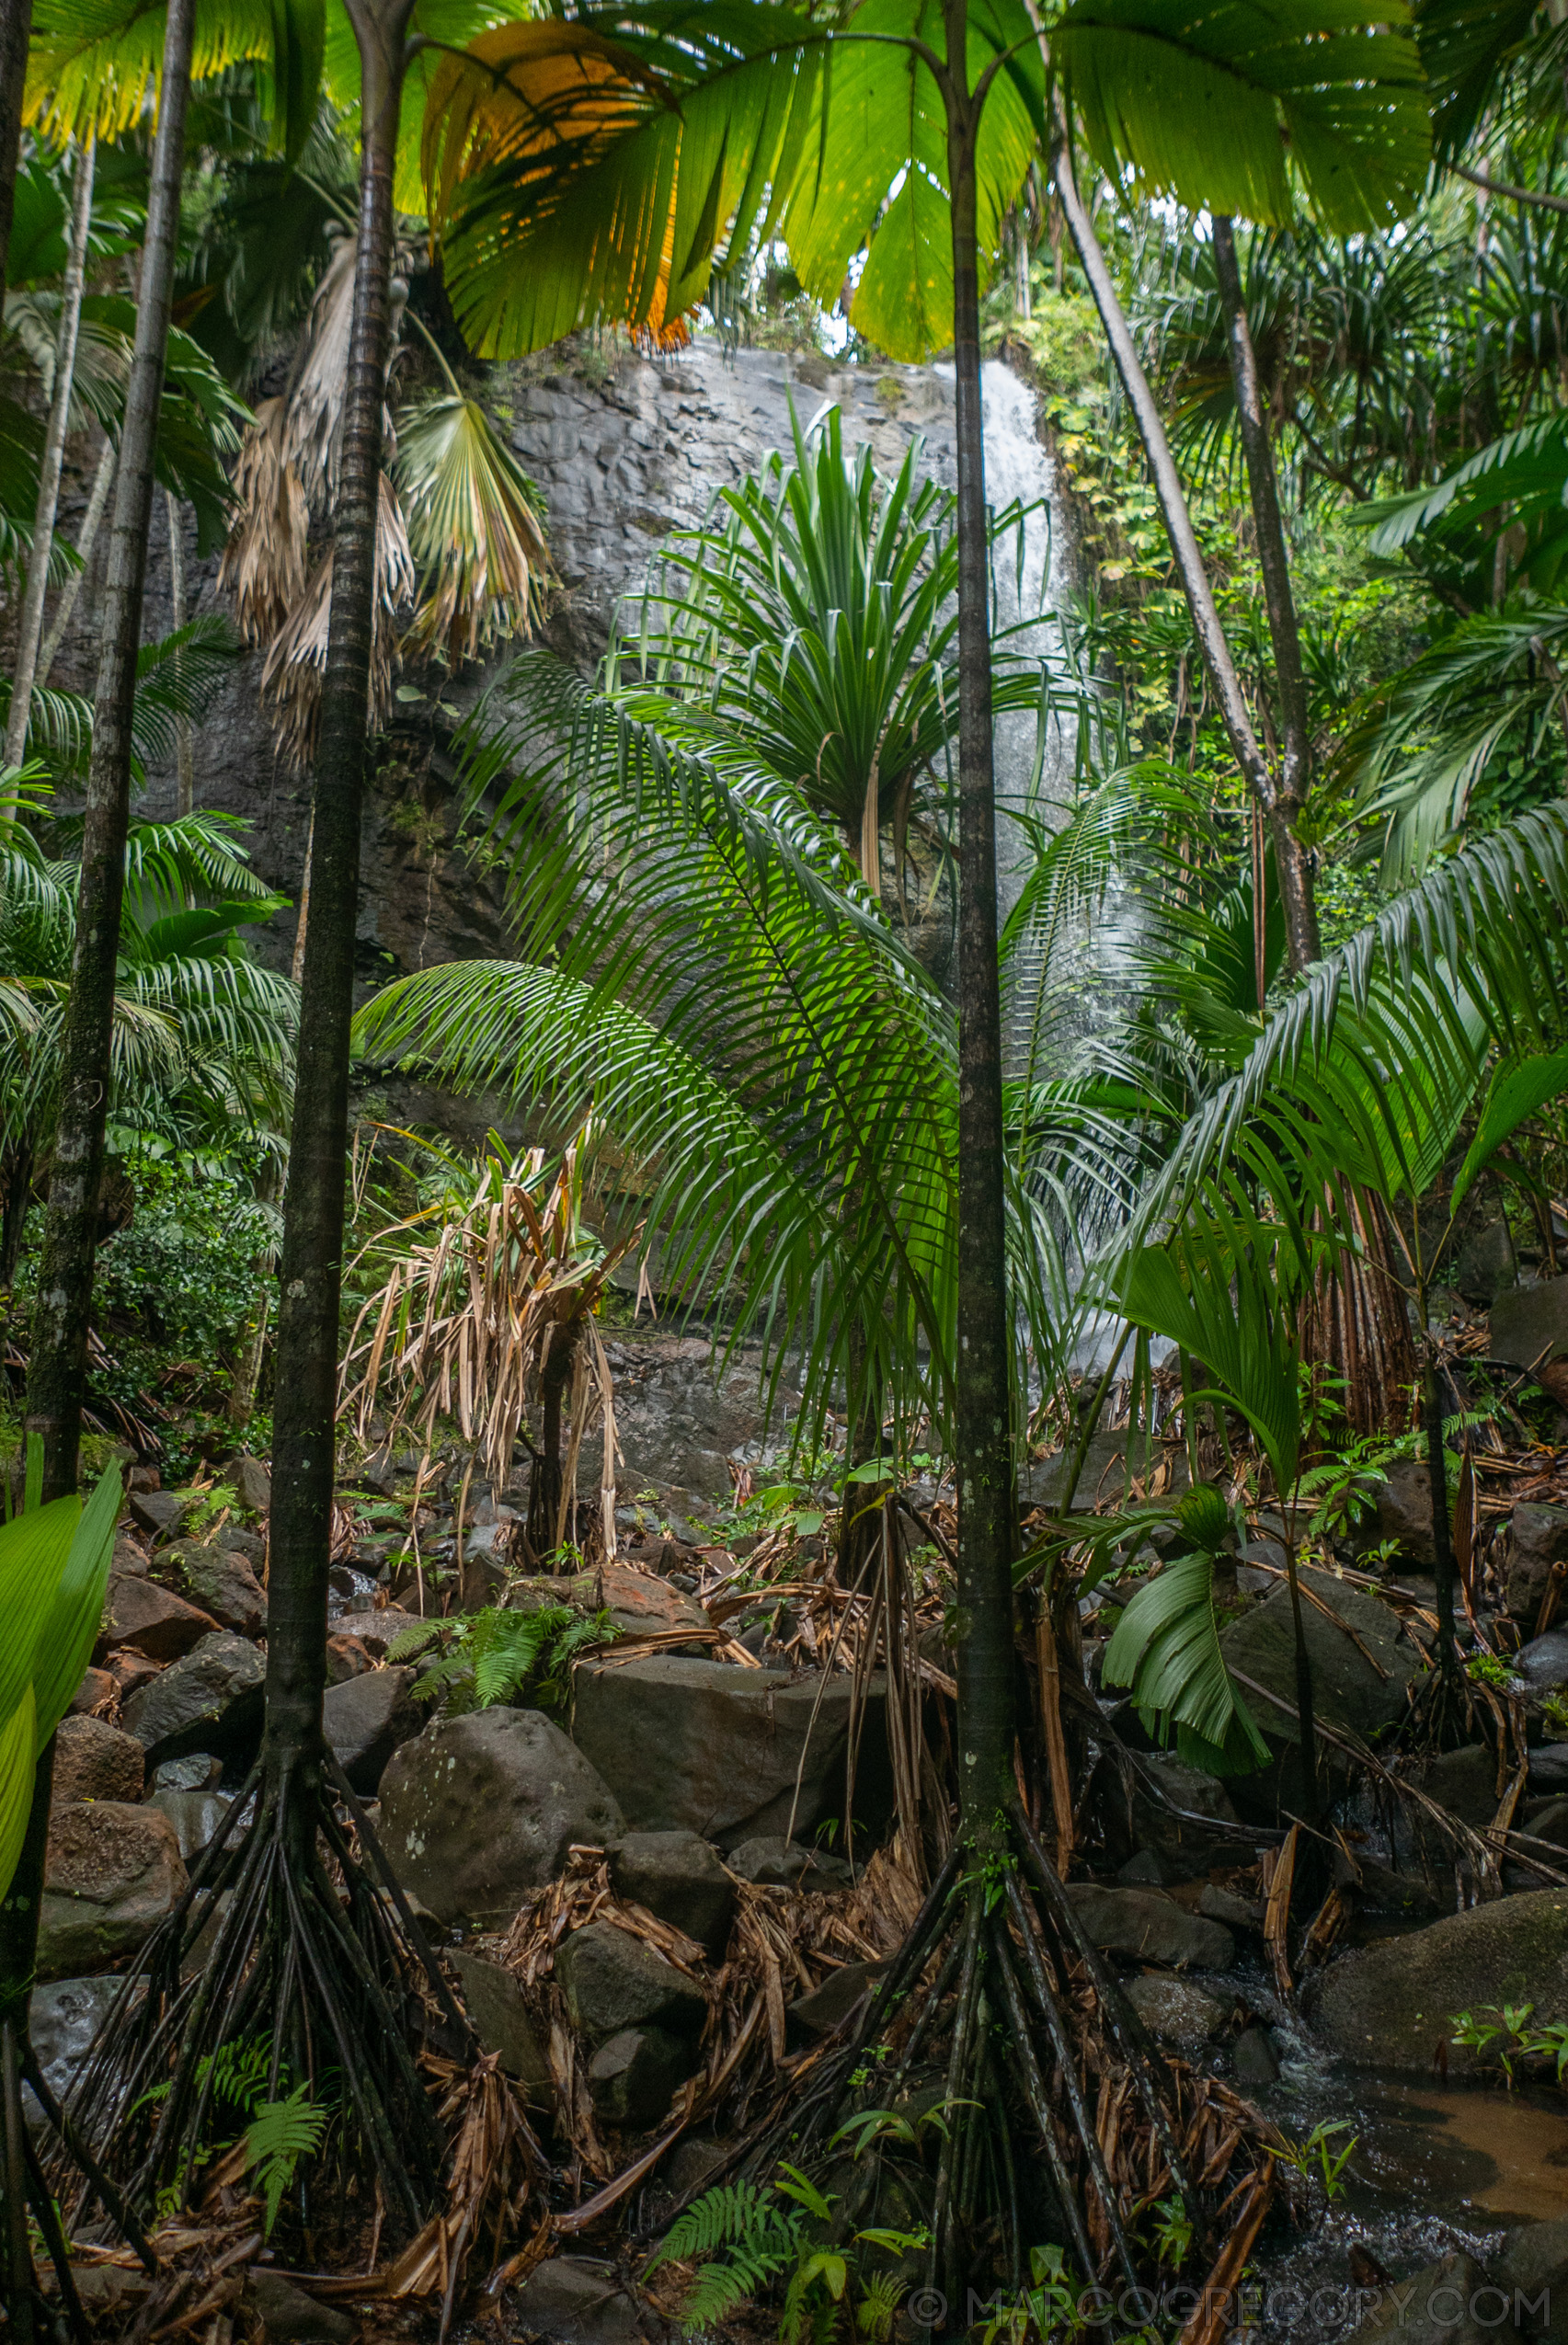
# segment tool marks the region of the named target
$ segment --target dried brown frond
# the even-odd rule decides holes
[[[270,645],[263,669],[261,694],[280,753],[296,771],[307,771],[314,761],[322,685],[326,662],[334,556],[329,550],[315,570],[298,603]],[[397,615],[414,592],[415,576],[400,509],[384,475],[379,483],[371,685],[366,724],[372,732],[384,725],[391,702]]]
[[[351,329],[357,238],[350,234],[341,238],[314,295],[306,327],[285,390],[284,456],[296,472],[310,507],[322,514],[331,509],[337,499]]]
[[[237,514],[220,565],[218,587],[234,594],[240,630],[249,643],[267,644],[283,624],[305,589],[307,574],[308,509],[297,469],[285,454],[286,408],[282,398],[262,401],[245,434],[234,480]]]
[[[508,1475],[530,1398],[555,1374],[557,1401],[567,1400],[571,1431],[561,1482],[559,1515],[543,1546],[560,1545],[582,1439],[596,1415],[603,1420],[602,1517],[606,1554],[614,1553],[615,1435],[610,1368],[593,1321],[612,1267],[639,1241],[640,1228],[597,1261],[586,1257],[580,1226],[580,1168],[590,1134],[586,1126],[567,1148],[558,1175],[545,1186],[544,1150],[533,1150],[506,1165],[490,1156],[467,1199],[452,1199],[379,1233],[366,1253],[400,1247],[384,1282],[361,1309],[344,1357],[339,1408],[366,1440],[372,1413],[392,1402],[385,1443],[392,1444],[405,1424],[428,1447],[439,1419],[455,1417],[464,1440],[475,1444],[487,1472],[499,1482]],[[404,1244],[411,1231],[434,1224],[429,1241]]]

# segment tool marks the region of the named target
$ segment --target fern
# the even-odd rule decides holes
[[[527,1612],[492,1606],[453,1625],[452,1643],[423,1674],[413,1691],[420,1700],[441,1701],[445,1717],[512,1700],[532,1688],[541,1707],[556,1707],[564,1698],[570,1662],[585,1648],[609,1642],[618,1633],[604,1611],[587,1619],[564,1604],[545,1604]],[[400,1638],[388,1650],[388,1658],[395,1656]]]
[[[411,1661],[440,1642],[441,1630],[436,1623],[416,1623],[400,1631],[386,1646],[385,1658],[390,1664]]]
[[[907,2285],[897,2272],[884,2271],[873,2274],[866,2282],[864,2295],[856,2309],[855,2319],[857,2328],[872,2345],[887,2345],[892,2334],[895,2317]]]
[[[308,2081],[300,2083],[286,2099],[263,2101],[244,2135],[246,2168],[262,2192],[265,2211],[264,2234],[269,2238],[283,2200],[302,2156],[314,2156],[320,2148],[327,2120],[327,2111],[310,2103]]]
[[[671,2228],[647,2267],[650,2271],[662,2262],[724,2255],[724,2259],[706,2262],[695,2276],[681,2308],[681,2323],[688,2334],[709,2328],[761,2293],[786,2268],[798,2265],[802,2251],[802,2213],[784,2207],[773,2189],[744,2179],[704,2192]]]

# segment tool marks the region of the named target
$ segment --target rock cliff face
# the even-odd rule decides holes
[[[589,358],[574,370],[497,369],[486,380],[492,407],[544,496],[556,580],[545,633],[557,648],[586,669],[604,647],[616,601],[638,588],[670,532],[699,520],[717,491],[791,441],[791,407],[806,428],[830,400],[841,405],[847,444],[870,442],[880,466],[894,468],[917,433],[926,440],[930,472],[946,486],[954,481],[952,382],[940,369],[830,369],[818,359],[753,350],[728,357],[705,342],[659,364],[631,357],[601,375]],[[449,684],[440,674],[413,678],[430,696],[398,707],[367,801],[359,933],[361,973],[367,985],[436,962],[506,950],[500,887],[456,848],[457,800],[448,746],[454,713],[469,708],[488,678],[475,670]],[[196,804],[241,814],[252,824],[251,852],[260,875],[292,899],[298,893],[309,822],[308,784],[277,760],[258,698],[261,654],[247,653],[196,741]],[[103,540],[52,681],[91,692],[96,669]],[[166,510],[161,497],[155,507],[144,624],[152,636],[171,625]],[[219,609],[216,555],[199,561],[191,526],[184,547],[191,614]],[[292,909],[273,921],[261,947],[275,966],[288,966],[295,921]],[[173,771],[153,771],[142,807],[155,818],[174,811]],[[70,478],[63,524],[75,538],[88,481]],[[409,1102],[406,1112],[421,1115],[435,1103]]]

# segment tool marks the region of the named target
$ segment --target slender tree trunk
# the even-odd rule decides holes
[[[1456,1630],[1455,1593],[1457,1574],[1447,1475],[1447,1454],[1443,1431],[1444,1412],[1436,1366],[1427,1336],[1422,1374],[1423,1418],[1433,1520],[1438,1664],[1445,1680],[1455,1681],[1459,1675]],[[1424,1287],[1421,1295],[1423,1326],[1426,1316],[1426,1294]]]
[[[22,762],[38,659],[69,413],[90,227],[97,143],[91,133],[77,152],[70,236],[56,344],[54,379],[45,434],[25,594],[22,607],[5,751],[7,765]]]
[[[21,122],[31,24],[31,0],[0,0],[0,319],[4,312],[5,278],[3,261],[8,246],[14,214],[15,185],[18,167]]]
[[[330,1524],[334,1485],[336,1386],[344,1225],[350,1024],[375,583],[375,543],[385,378],[391,337],[395,153],[411,0],[348,0],[361,62],[361,152],[358,244],[327,651],[315,781],[310,884],[314,909],[306,934],[276,1349],[266,1752],[268,1772],[297,1828],[315,1841],[316,1800],[287,1795],[316,1791],[321,1782]]]
[[[963,1826],[972,1843],[996,1840],[1013,1792],[1014,1680],[1012,1571],[1014,1523],[1005,1255],[1001,1011],[998,965],[992,717],[976,214],[976,110],[964,86],[967,10],[962,0],[945,0],[946,54],[954,63],[947,101],[955,296],[959,616],[959,1150],[955,1454],[958,1484],[958,1758]]]
[[[1271,441],[1230,217],[1215,214],[1212,228],[1219,289],[1227,322],[1230,367],[1248,477],[1281,711],[1282,751],[1272,824],[1277,875],[1285,914],[1289,965],[1297,974],[1321,956],[1310,856],[1297,834],[1312,780],[1306,683]]]
[[[1233,754],[1250,789],[1272,821],[1278,803],[1275,780],[1255,734],[1194,531],[1185,492],[1158,406],[1138,355],[1130,329],[1073,173],[1063,122],[1053,161],[1058,197],[1103,324],[1150,468],[1206,669]]]
[[[11,2062],[19,2063],[27,2035],[29,2010],[35,1970],[40,1906],[43,1888],[55,1745],[52,1738],[36,1763],[26,1835],[15,1871],[0,1908],[0,2023],[8,2073],[0,2081],[8,2127],[20,2107]],[[38,2334],[32,2309],[34,2274],[27,2219],[25,2184],[7,2140],[4,2190],[6,2222],[0,2228],[0,2300],[15,2318],[17,2340],[29,2340]]]
[[[103,635],[86,798],[72,984],[63,1026],[62,1094],[34,1322],[27,1423],[44,1438],[46,1499],[74,1492],[106,1119],[111,1080],[111,1042],[129,808],[132,723],[154,489],[154,464],[177,243],[185,120],[193,40],[195,0],[168,0],[146,233],[103,610]]]
[[[166,506],[170,559],[171,616],[175,632],[184,628],[189,617],[186,592],[183,541],[179,501],[172,489],[166,489]],[[177,790],[177,813],[182,818],[194,811],[194,765],[191,729],[188,718],[176,719]]]
[[[37,662],[34,683],[36,691],[45,688],[86,576],[116,475],[118,452],[113,442],[107,440],[95,475],[76,546],[79,565],[64,583]]]

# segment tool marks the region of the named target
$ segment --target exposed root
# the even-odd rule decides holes
[[[303,2238],[311,2254],[324,2233],[341,2252],[364,2219],[370,2186],[397,2233],[416,2233],[440,2193],[445,2142],[414,2056],[427,2006],[436,2006],[465,2042],[469,2031],[346,1785],[358,1847],[326,1794],[312,1797],[285,1775],[265,1782],[258,1768],[194,1871],[185,1898],[139,1953],[72,2098],[72,2121],[133,2209],[190,2204],[213,2181],[214,2144],[244,2124],[225,2089],[225,2064],[242,2046],[265,2062],[264,2100],[278,2101],[299,2088],[329,2120],[320,2153],[303,2163],[294,2191]],[[101,2191],[89,2180],[75,2213],[79,2225]],[[192,1959],[202,1938],[211,1941],[199,1968]],[[255,1817],[240,1828],[254,1792]]]

